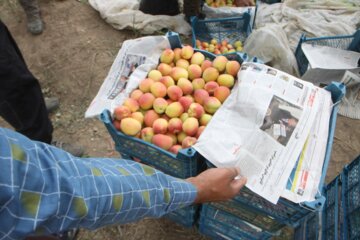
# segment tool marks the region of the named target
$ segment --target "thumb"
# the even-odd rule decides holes
[[[240,179],[234,180],[231,184],[232,189],[233,187],[234,192],[237,192],[238,193],[241,189],[242,188],[244,187],[247,181],[247,178],[245,177],[241,177]]]

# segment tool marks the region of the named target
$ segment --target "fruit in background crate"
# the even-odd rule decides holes
[[[156,82],[152,84],[150,88],[151,93],[155,96],[153,97],[160,98],[165,97],[167,93],[167,87],[163,84],[160,82]]]
[[[211,7],[217,8],[220,7],[235,7],[246,6],[242,4],[238,5],[237,5],[235,0],[206,0],[206,4]]]
[[[206,126],[200,126],[198,129],[198,130],[195,136],[197,138],[199,138],[202,133],[204,130]]]
[[[186,69],[179,67],[174,67],[171,72],[170,75],[174,80],[176,83],[180,78],[184,78],[187,79],[188,77],[188,71]]]
[[[196,64],[192,64],[188,67],[187,71],[188,69],[189,76],[188,76],[190,80],[195,80],[193,79],[200,78],[202,75],[202,70],[200,66]]]
[[[136,119],[130,118],[123,118],[120,123],[120,127],[121,131],[128,135],[133,136],[137,135],[141,130],[141,124]]]
[[[236,77],[238,72],[240,69],[240,64],[236,61],[228,61],[226,64],[226,72],[234,77]]]
[[[190,64],[188,60],[183,59],[179,59],[176,63],[176,66],[182,68],[186,69],[187,70]]]
[[[212,62],[209,60],[205,60],[201,65],[202,71],[203,71],[208,68],[211,67],[212,67]]]
[[[175,55],[174,51],[171,49],[165,49],[162,53],[160,57],[160,62],[163,63],[169,64],[173,62]]]
[[[168,131],[171,133],[176,134],[182,131],[182,125],[183,123],[181,119],[179,118],[171,118],[169,121],[168,127]]]
[[[220,86],[216,89],[215,89],[214,93],[214,97],[216,97],[222,104],[230,94],[230,89],[228,87],[224,86]]]
[[[185,112],[187,112],[189,107],[194,101],[194,100],[191,96],[187,95],[188,96],[184,96],[179,99],[179,103],[183,106]]]
[[[130,94],[130,98],[135,99],[133,100],[137,100],[139,99],[142,94],[143,96],[143,92],[141,90],[137,89],[131,92],[133,93]]]
[[[175,154],[178,154],[179,150],[183,149],[182,148],[182,146],[180,145],[174,145],[168,150],[171,152]]]
[[[166,135],[172,138],[172,145],[176,145],[177,143],[177,138],[176,134],[174,134],[169,132],[167,133],[166,134]]]
[[[198,138],[188,136],[187,137],[186,136],[182,142],[182,148],[186,148],[190,147],[196,143],[197,139]]]
[[[170,99],[174,101],[178,101],[183,95],[183,90],[178,86],[169,86],[167,90],[167,94]]]
[[[204,104],[205,111],[210,114],[213,114],[220,108],[221,104],[221,103],[217,98],[213,97],[208,97],[210,98],[205,99]]]
[[[200,66],[201,66],[204,61],[205,61],[205,57],[202,53],[198,52],[194,53],[191,59],[191,64],[196,64]]]
[[[234,86],[235,80],[233,76],[229,74],[222,74],[218,77],[217,81],[220,86],[225,86],[230,88]]]
[[[205,98],[206,100],[209,96],[209,93],[204,89],[199,89],[194,92],[194,96],[195,102],[199,103],[199,104],[203,105]]]
[[[163,76],[165,77],[160,78],[159,82],[163,83],[168,89],[169,87],[175,85],[175,81],[171,78],[173,77],[167,76]]]
[[[191,59],[191,57],[192,57],[194,53],[194,49],[190,46],[184,46],[181,50],[181,57],[184,59]]]
[[[191,82],[188,79],[184,78],[180,78],[177,83],[177,86],[180,87],[184,95],[192,94],[193,90],[193,86]]]
[[[199,89],[203,89],[205,85],[205,83],[204,79],[200,78],[197,78],[192,81],[193,89],[194,91]]]
[[[182,144],[183,140],[187,137],[186,133],[182,131],[183,132],[178,133],[177,135],[178,143],[181,144]]]
[[[168,102],[163,98],[156,98],[153,103],[153,109],[154,109],[156,113],[161,114],[163,114],[165,111],[168,105]]]
[[[139,121],[141,125],[144,123],[144,117],[143,113],[139,112],[134,112],[131,114],[131,118],[133,118]]]
[[[154,80],[150,78],[146,78],[145,80],[141,81],[139,85],[139,89],[144,93],[146,93],[150,92],[150,88],[151,86],[154,82]]]
[[[228,59],[224,56],[218,56],[214,59],[213,63],[213,67],[217,69],[219,72],[223,72],[225,70],[227,62],[228,62]]]
[[[154,131],[155,134],[166,134],[168,129],[168,121],[162,118],[158,118],[160,119],[157,119],[153,122],[153,126],[152,127]]]
[[[148,78],[153,79],[155,81],[160,81],[158,80],[162,77],[162,73],[158,70],[151,70],[148,74]]]
[[[164,150],[169,150],[173,145],[173,141],[171,137],[163,134],[155,134],[152,138],[152,143],[161,148],[166,149]]]
[[[114,113],[115,119],[120,120],[122,120],[123,119],[131,116],[131,111],[129,107],[123,105],[121,106],[120,106],[116,108],[115,107]]]
[[[193,117],[188,117],[184,122],[182,126],[183,132],[185,132],[187,136],[194,136],[198,130],[199,124],[197,119]]]
[[[215,91],[219,86],[219,84],[218,83],[214,81],[209,81],[211,82],[207,82],[204,87],[204,88],[209,94],[211,96],[213,95]]]
[[[222,43],[218,43],[215,39],[213,39],[209,42],[201,42],[200,40],[196,40],[196,48],[210,52],[216,54],[216,55],[228,53],[239,51],[239,52],[243,51],[243,46],[241,41],[239,40],[236,41],[232,44],[228,43],[227,39],[220,42]]]
[[[157,70],[163,75],[161,76],[168,76],[170,73],[172,69],[172,67],[168,64],[164,63],[160,63],[158,67],[157,66]]]
[[[152,141],[152,137],[154,136],[154,132],[152,128],[150,127],[146,127],[142,129],[141,132],[141,139],[147,142],[151,143]]]
[[[170,104],[169,103],[168,107],[167,107],[165,112],[167,116],[171,118],[178,117],[184,112],[184,109],[182,105],[178,102],[174,102]]]
[[[192,103],[189,108],[188,111],[188,115],[189,117],[193,117],[198,119],[202,118],[201,117],[205,112],[204,108],[198,103]]]
[[[181,49],[174,49],[172,52],[167,49],[161,55],[159,65],[148,73],[147,78],[139,82],[139,88],[132,91],[129,98],[125,100],[122,106],[118,107],[114,110],[114,126],[125,134],[136,137],[160,147],[171,152],[176,153],[183,147],[190,147],[195,143],[211,119],[213,115],[229,95],[231,87],[233,86],[240,64],[234,61],[229,61],[225,56],[218,56],[213,61],[207,60],[203,54],[199,52],[194,53],[193,47],[187,46]],[[213,39],[208,46],[212,45],[225,48],[230,47],[226,41],[219,43]]]
[[[206,126],[210,121],[212,117],[212,115],[206,113],[202,115],[200,119],[200,121],[199,121],[201,126]]]
[[[205,82],[214,81],[216,81],[219,75],[219,71],[215,68],[214,67],[210,67],[206,69],[205,70],[203,73],[202,78],[203,78]]]
[[[153,103],[155,99],[154,95],[150,93],[146,93],[144,94],[140,97],[138,101],[140,106],[143,110],[147,110],[153,107]]]
[[[153,123],[156,119],[160,118],[159,114],[154,111],[155,110],[150,110],[146,112],[144,116],[144,122],[146,127],[152,127]]]

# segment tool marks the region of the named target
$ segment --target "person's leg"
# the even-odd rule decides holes
[[[19,0],[20,3],[24,10],[26,14],[27,20],[27,27],[30,32],[35,35],[40,34],[42,33],[43,29],[43,22],[40,15],[40,9],[37,0]]]
[[[8,122],[19,132],[32,139],[48,143],[51,143],[53,128],[50,119],[49,119],[44,100],[38,80],[34,77],[28,69],[20,51],[6,26],[0,21],[0,115]]]

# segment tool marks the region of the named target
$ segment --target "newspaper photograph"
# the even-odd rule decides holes
[[[244,63],[238,74],[238,82],[234,87],[231,94],[214,116],[194,146],[196,150],[217,167],[239,167],[242,175],[248,178],[246,187],[275,204],[283,193],[296,163],[304,148],[306,141],[309,145],[313,142],[308,141],[310,133],[315,123],[318,113],[322,108],[325,102],[330,106],[331,98],[330,93],[309,83],[267,66],[255,63]],[[324,96],[324,102],[322,101],[320,96]],[[323,121],[323,126],[329,125]],[[288,198],[297,199],[292,196]],[[312,150],[314,146],[309,146]]]
[[[87,118],[99,116],[104,109],[108,109],[112,112],[118,106],[127,98],[131,91],[138,87],[139,82],[146,77],[148,72],[156,67],[158,63],[158,60],[163,50],[170,47],[170,44],[166,36],[149,36],[132,40],[128,40],[124,42],[113,64],[98,93],[86,111],[85,116]]]

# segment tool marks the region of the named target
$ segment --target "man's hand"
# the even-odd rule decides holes
[[[253,6],[255,6],[255,4],[254,0],[235,0],[235,5],[238,7]]]
[[[246,184],[246,178],[242,177],[235,181],[235,177],[239,175],[239,171],[235,168],[213,168],[205,171],[195,177],[189,178],[186,180],[197,187],[198,193],[194,203],[200,203],[218,201],[222,201],[230,199],[237,195],[242,187]]]

